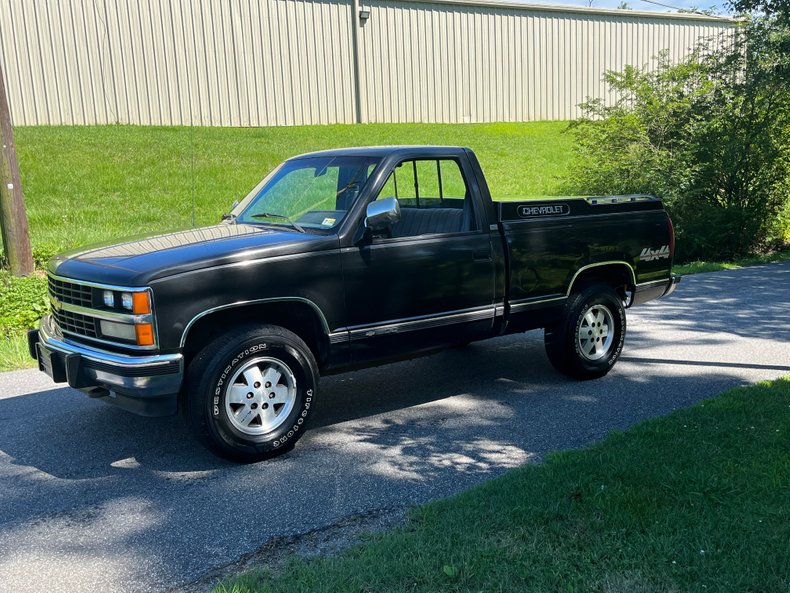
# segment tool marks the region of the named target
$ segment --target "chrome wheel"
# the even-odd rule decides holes
[[[597,304],[590,307],[583,316],[578,332],[578,344],[581,355],[588,360],[597,360],[606,356],[612,346],[614,335],[614,320],[611,312],[605,305]]]
[[[296,380],[290,368],[280,359],[265,357],[250,360],[233,375],[226,392],[225,409],[232,426],[241,432],[250,435],[260,435],[268,433],[276,429],[288,418],[296,399]]]

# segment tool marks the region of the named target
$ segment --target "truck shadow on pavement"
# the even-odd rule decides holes
[[[0,451],[13,459],[11,463],[35,468],[52,476],[67,479],[84,479],[123,474],[131,468],[173,472],[197,472],[242,466],[217,458],[193,439],[181,417],[142,418],[67,388],[59,388],[0,400],[0,421],[9,423],[0,432]],[[542,354],[542,345],[521,336],[498,346],[489,357],[489,345],[473,345],[461,350],[452,350],[421,358],[322,379],[317,403],[307,435],[287,457],[299,454],[312,432],[338,424],[434,402],[488,384],[492,386],[491,397],[497,398],[502,385],[532,382],[565,383],[565,379],[555,373]],[[470,373],[458,373],[459,368],[469,369]]]

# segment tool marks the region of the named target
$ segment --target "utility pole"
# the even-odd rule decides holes
[[[0,227],[2,231],[2,244],[13,275],[24,276],[33,273],[34,269],[28,226],[20,175],[14,140],[4,76],[1,63],[0,66],[0,144],[2,148],[2,155],[0,159]]]

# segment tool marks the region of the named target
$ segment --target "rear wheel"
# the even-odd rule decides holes
[[[265,325],[240,328],[218,338],[203,349],[190,364],[183,398],[183,412],[192,431],[201,442],[220,456],[236,461],[251,462],[272,457],[290,449],[303,434],[313,406],[318,378],[317,367],[311,351],[297,335],[278,326]]]
[[[546,351],[551,364],[562,373],[577,379],[593,379],[603,376],[609,372],[619,357],[623,346],[626,329],[625,309],[621,298],[608,284],[594,284],[571,294],[566,304],[562,320],[556,326],[546,329],[544,339]]]

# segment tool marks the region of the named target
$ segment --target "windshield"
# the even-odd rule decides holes
[[[286,162],[252,191],[234,211],[238,223],[267,224],[289,227],[295,230],[318,229],[331,230],[340,224],[381,159],[363,156],[343,156],[339,157],[321,157],[294,159]]]

